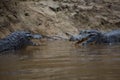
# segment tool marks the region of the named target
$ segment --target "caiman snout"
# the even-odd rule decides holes
[[[69,40],[70,41],[79,41],[88,39],[90,36],[90,34],[81,34],[83,35],[79,35],[71,36]]]
[[[77,35],[75,36],[71,36],[69,40],[70,41],[77,41],[83,39],[79,37],[82,37]]]
[[[75,41],[74,37],[72,35],[69,40],[70,41]]]
[[[32,35],[32,38],[35,39],[39,39],[44,38],[42,36],[38,34],[36,34]]]
[[[34,34],[28,33],[26,35],[28,38],[39,39],[43,38],[42,35],[38,34]]]

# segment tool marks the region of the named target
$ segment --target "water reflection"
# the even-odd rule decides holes
[[[119,80],[120,78],[119,73],[120,75],[120,51],[120,47],[119,45],[109,46],[102,45],[83,47],[77,47],[73,45],[75,44],[65,41],[48,41],[50,42],[46,42],[45,45],[38,47],[31,47],[31,46],[24,50],[15,52],[10,52],[9,54],[3,55],[0,56],[0,80]]]

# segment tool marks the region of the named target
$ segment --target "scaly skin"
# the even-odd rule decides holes
[[[36,45],[36,44],[29,40],[32,38],[42,39],[41,38],[43,37],[40,35],[34,35],[29,32],[25,31],[17,31],[15,32],[14,32],[7,36],[7,37],[0,40],[0,52],[11,50],[16,50],[28,45]]]
[[[120,43],[120,30],[114,30],[109,32],[103,33],[97,30],[85,30],[83,31],[82,31],[78,34],[80,35],[72,36],[71,35],[70,41],[77,41],[77,44],[86,45],[93,43],[96,44],[113,44]]]

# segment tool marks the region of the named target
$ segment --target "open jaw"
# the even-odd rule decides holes
[[[80,41],[84,39],[89,38],[91,34],[82,34],[78,35],[75,35],[70,38],[70,41]]]
[[[96,35],[88,34],[82,34],[78,36],[77,36],[75,41],[77,41],[76,44],[80,44],[87,41],[88,40],[92,37]]]
[[[85,36],[87,37],[81,37],[81,39],[77,40],[76,44],[80,44],[86,41],[91,37],[89,36]]]

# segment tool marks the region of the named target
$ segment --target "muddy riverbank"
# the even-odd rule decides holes
[[[82,29],[94,29],[105,30],[118,29],[120,26],[120,1],[118,0],[75,0],[1,0],[0,3],[0,36],[3,37],[16,30],[27,30],[31,31],[35,33],[39,33],[50,36],[54,36],[55,35],[67,38],[70,36],[67,34],[76,34]]]

